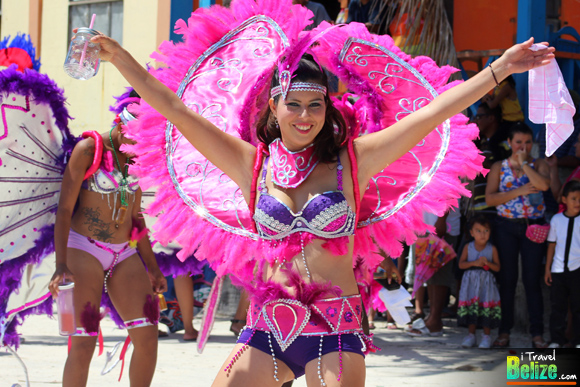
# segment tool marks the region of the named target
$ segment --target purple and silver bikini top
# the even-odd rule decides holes
[[[255,209],[254,219],[259,236],[263,239],[270,240],[279,240],[298,232],[306,232],[325,239],[330,239],[353,235],[355,230],[355,224],[356,214],[349,205],[342,191],[342,166],[338,158],[337,177],[338,183],[337,190],[318,194],[308,200],[300,212],[295,213],[279,199],[269,194],[265,183],[269,157],[264,162],[262,177],[260,184],[260,195]]]

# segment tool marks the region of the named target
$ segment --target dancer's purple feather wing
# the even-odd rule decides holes
[[[77,141],[68,130],[68,114],[63,93],[51,79],[35,71],[18,72],[14,66],[0,72],[0,109],[3,117],[0,126],[0,180],[3,192],[0,208],[0,332],[4,343],[17,347],[19,339],[15,328],[22,323],[25,315],[33,312],[52,313],[51,301],[47,299],[49,275],[35,275],[23,281],[25,270],[34,271],[43,260],[54,251],[53,235],[55,216],[66,157]],[[25,297],[10,297],[17,292]]]

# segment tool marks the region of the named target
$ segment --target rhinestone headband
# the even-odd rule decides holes
[[[327,92],[327,88],[321,85],[316,83],[302,82],[295,82],[291,83],[289,88],[288,91],[312,91],[320,93],[326,96]],[[283,94],[283,90],[282,86],[277,86],[271,89],[271,97],[274,98],[279,95]]]
[[[127,126],[128,122],[129,122],[136,119],[136,117],[129,112],[126,107],[125,107],[121,113],[120,112],[119,117],[125,126],[126,124]]]

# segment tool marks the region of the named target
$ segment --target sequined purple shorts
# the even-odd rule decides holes
[[[284,362],[290,369],[294,373],[294,377],[297,378],[305,374],[305,367],[309,362],[329,353],[343,351],[359,354],[364,357],[363,348],[363,344],[360,337],[355,334],[340,334],[340,347],[339,344],[339,335],[313,336],[298,336],[290,346],[283,352],[274,337],[269,337],[269,333],[259,330],[254,331],[248,327],[241,334],[237,343],[245,343],[248,345],[268,354],[273,354],[277,360]],[[322,348],[319,347],[322,339]],[[272,345],[272,351],[270,348],[270,341]]]

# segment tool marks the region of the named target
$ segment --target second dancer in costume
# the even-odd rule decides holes
[[[159,309],[155,294],[166,290],[166,281],[158,267],[148,239],[144,222],[140,213],[141,193],[137,180],[128,174],[129,156],[121,151],[121,145],[130,142],[124,137],[121,127],[134,118],[125,108],[119,116],[119,121],[108,131],[103,133],[85,132],[85,138],[75,146],[64,174],[55,227],[56,270],[49,286],[54,297],[58,294],[58,286],[64,281],[75,281],[74,300],[77,331],[71,338],[71,345],[64,371],[63,386],[81,386],[87,383],[90,362],[93,355],[99,329],[101,297],[104,288],[124,322],[134,347],[129,374],[132,385],[150,385],[156,365]],[[147,266],[145,269],[137,250]]]

